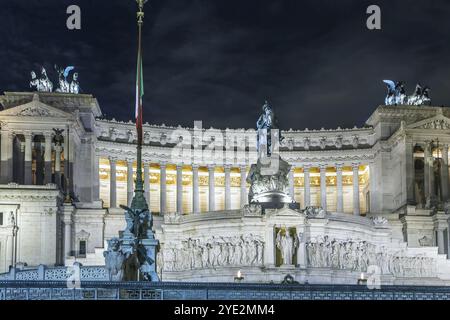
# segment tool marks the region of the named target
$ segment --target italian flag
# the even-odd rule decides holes
[[[144,94],[143,77],[142,58],[140,44],[139,46],[138,57],[137,62],[137,66],[136,89],[136,104],[135,109],[136,127],[138,135],[138,142],[142,142],[143,113],[142,104],[142,99]]]

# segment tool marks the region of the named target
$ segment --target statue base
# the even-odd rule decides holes
[[[258,159],[257,163],[252,165],[247,178],[247,182],[251,184],[249,195],[249,204],[260,204],[263,209],[280,209],[286,206],[294,210],[300,208],[299,204],[295,202],[289,194],[288,174],[292,166],[278,155],[275,156],[267,157]]]

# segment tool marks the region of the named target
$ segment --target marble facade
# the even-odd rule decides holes
[[[6,92],[0,99],[0,213],[0,273],[16,263],[57,265],[70,264],[76,259],[87,265],[98,264],[104,243],[124,228],[124,216],[119,204],[128,204],[131,198],[136,167],[136,136],[134,123],[103,119],[99,104],[93,96],[81,94]],[[345,220],[341,227],[345,230],[351,222],[344,219],[364,219],[355,228],[360,229],[372,218],[383,217],[389,221],[389,233],[384,239],[396,239],[398,246],[423,251],[425,260],[411,262],[393,251],[391,260],[403,260],[404,264],[426,265],[425,258],[430,257],[441,263],[448,253],[449,235],[447,208],[449,193],[448,152],[450,125],[450,109],[443,107],[421,106],[379,106],[368,119],[364,127],[311,130],[286,130],[281,133],[285,137],[279,153],[293,168],[289,174],[289,192],[302,208],[317,206]],[[216,129],[186,128],[145,124],[143,153],[145,194],[151,210],[155,215],[155,230],[162,247],[161,266],[169,279],[195,274],[208,280],[221,280],[206,276],[210,270],[222,266],[227,277],[240,268],[248,268],[256,280],[262,280],[259,270],[264,266],[273,279],[277,278],[278,265],[273,242],[273,227],[289,225],[289,220],[274,221],[270,228],[261,216],[255,225],[246,225],[246,220],[256,222],[244,214],[248,190],[246,175],[251,164],[256,162],[256,151],[251,148],[256,132],[252,129]],[[334,246],[323,240],[325,235],[345,249],[347,239],[340,234],[330,235],[329,230],[312,228],[304,243],[303,261],[297,261],[292,272],[300,277],[305,268],[322,268],[308,260],[308,245],[322,243],[332,252]],[[343,275],[361,271],[354,261],[347,264],[340,261],[326,264],[331,271],[336,263]],[[192,145],[201,145],[200,156],[191,150],[174,148],[192,140]],[[188,251],[199,260],[176,262],[173,257],[185,255]],[[64,143],[55,143],[53,129],[63,129]],[[354,244],[374,237],[373,230],[354,238]],[[8,221],[10,211],[17,215],[17,235]],[[46,194],[45,203],[38,199],[28,200],[26,193]],[[234,226],[225,233],[214,231],[222,222]],[[254,252],[244,259],[233,255],[240,250]],[[364,245],[356,244],[357,248],[376,246],[376,242]],[[64,204],[67,192],[73,200]],[[205,251],[218,253],[212,259]],[[2,198],[3,192],[13,198]],[[296,224],[297,231],[304,227]],[[221,141],[227,148],[221,149]],[[52,215],[44,214],[51,209]],[[237,220],[244,222],[235,226]]]

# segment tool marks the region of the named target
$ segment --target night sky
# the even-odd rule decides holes
[[[144,120],[154,124],[193,126],[194,120],[202,120],[205,127],[231,128],[254,127],[264,100],[268,99],[276,110],[282,129],[328,128],[361,126],[379,104],[383,103],[386,91],[382,79],[406,80],[408,94],[412,93],[417,81],[430,86],[433,105],[450,105],[450,0],[411,1],[317,0],[150,0],[145,7],[146,12],[143,35],[144,47]],[[58,80],[52,64],[76,66],[83,92],[92,94],[97,98],[106,117],[127,120],[134,118],[135,73],[136,69],[136,5],[134,0],[0,0],[0,91],[28,91],[31,70],[39,71],[39,65],[44,64],[54,84]],[[66,7],[72,4],[80,5],[82,13],[82,30],[72,32],[66,28]],[[372,4],[380,5],[382,12],[382,31],[371,31],[366,28],[366,8]]]

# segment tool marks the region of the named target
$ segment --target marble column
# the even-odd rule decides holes
[[[337,196],[337,211],[338,213],[342,213],[344,212],[343,201],[343,178],[342,174],[343,166],[342,164],[337,164],[336,167],[336,176]]]
[[[134,159],[127,159],[127,205],[130,206],[131,206],[132,201],[133,197],[133,188],[134,184],[133,177],[133,163]]]
[[[64,252],[65,256],[64,259],[69,256],[71,256],[72,252],[71,244],[72,240],[71,233],[71,226],[72,224],[70,220],[68,219],[64,219]]]
[[[10,131],[2,129],[1,132],[1,152],[0,175],[0,184],[6,184],[13,181],[13,177],[13,143],[14,135]]]
[[[352,165],[353,171],[353,214],[355,215],[359,215],[360,213],[360,204],[359,185],[359,164],[354,164]]]
[[[244,165],[240,167],[240,190],[241,188],[240,193],[241,201],[240,199],[241,207],[242,208],[248,202],[247,195],[247,185],[246,180],[247,170],[246,172],[247,167]]]
[[[117,206],[117,190],[116,163],[116,158],[109,157],[110,165],[110,208],[116,208]]]
[[[44,135],[45,142],[44,161],[44,183],[47,184],[52,182],[52,135],[49,133]]]
[[[192,165],[193,183],[193,211],[194,213],[198,213],[200,212],[199,199],[199,166],[195,164]]]
[[[424,146],[424,191],[427,204],[431,205],[431,201],[435,194],[434,187],[434,174],[433,165],[434,159],[431,150],[430,142],[428,141],[427,141]]]
[[[321,200],[321,206],[326,212],[327,210],[327,201],[326,197],[327,193],[326,180],[326,167],[325,165],[321,165],[320,168],[320,180]]]
[[[144,168],[144,195],[149,206],[150,208],[150,165],[148,162],[144,162],[143,166]]]
[[[304,166],[304,201],[305,207],[309,207],[311,205],[310,188],[310,167],[308,166]]]
[[[183,166],[179,164],[176,167],[176,207],[177,213],[182,214],[183,212],[183,199],[182,172]]]
[[[211,165],[212,166],[208,166],[209,178],[209,211],[215,211],[215,166]]]
[[[445,203],[448,199],[449,194],[449,173],[448,169],[449,169],[448,165],[448,161],[449,149],[448,144],[444,144],[442,148],[442,163],[440,175],[441,181],[442,199]]]
[[[406,189],[406,204],[416,204],[415,197],[415,179],[414,156],[414,147],[413,142],[408,139],[405,143],[405,162],[404,173],[406,181],[405,185]]]
[[[167,194],[166,175],[166,163],[161,163],[160,166],[160,214],[163,215],[166,213],[167,207]]]
[[[27,185],[31,185],[32,183],[32,141],[33,135],[30,133],[24,133],[25,141],[25,153],[24,174],[24,184]]]
[[[294,200],[295,194],[294,175],[294,170],[295,170],[294,166],[292,166],[288,176],[289,180],[289,193],[292,199],[293,200]]]
[[[61,158],[62,146],[60,145],[56,145],[55,148],[55,184],[59,187],[61,188],[62,187],[61,182]]]
[[[224,166],[225,178],[225,210],[231,210],[231,167],[230,165],[226,165]]]

